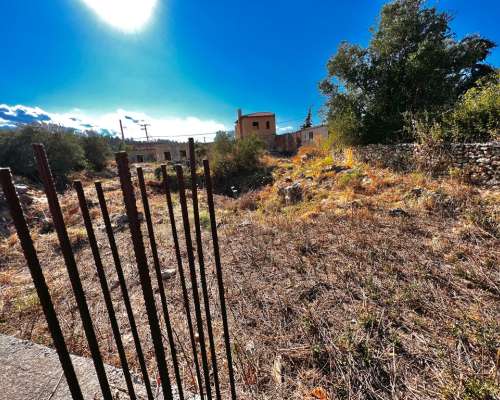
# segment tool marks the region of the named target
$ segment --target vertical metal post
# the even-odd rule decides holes
[[[34,144],[33,146],[37,162],[38,170],[45,189],[46,194],[55,229],[57,233],[72,287],[82,320],[83,327],[85,332],[102,392],[105,399],[111,398],[112,396],[98,344],[84,292],[69,238],[56,192],[53,179],[48,162],[44,147],[40,144]]]
[[[219,295],[223,324],[226,353],[228,364],[229,376],[230,380],[231,396],[232,400],[236,400],[236,387],[234,375],[230,339],[227,315],[227,309],[226,304],[222,268],[220,258],[220,254],[214,203],[212,183],[209,164],[208,160],[204,160],[205,185],[207,194],[207,200],[210,218],[213,243],[214,255],[217,279],[218,283]]]
[[[163,345],[162,339],[149,272],[148,264],[141,230],[138,215],[135,195],[130,173],[128,157],[126,152],[118,152],[115,156],[118,168],[123,196],[131,234],[133,243],[134,252],[138,268],[141,285],[153,343],[155,350],[155,354],[164,397],[169,400],[173,400],[172,390]]]
[[[68,386],[73,399],[78,400],[83,400],[83,396],[75,372],[64,338],[41,267],[23,212],[20,202],[13,183],[11,173],[8,168],[0,168],[0,183],[4,192],[23,252],[43,310],[53,341],[56,350],[67,381]]]
[[[101,182],[95,182],[95,186],[108,238],[122,294],[135,346],[147,394],[149,400],[153,400],[154,398],[151,388],[151,385],[143,352],[131,304],[123,271],[111,223]]]
[[[192,192],[192,201],[194,220],[196,239],[198,262],[200,270],[200,278],[204,303],[205,315],[208,330],[208,334],[211,356],[211,362],[214,375],[214,381],[217,400],[221,400],[220,386],[216,354],[211,315],[209,298],[204,260],[199,212],[198,202],[197,187],[196,161],[195,154],[194,142],[193,138],[189,138],[188,142]]]
[[[197,352],[197,347],[194,333],[190,307],[189,297],[186,284],[184,271],[179,244],[173,207],[170,190],[168,183],[167,167],[164,163],[161,167],[163,182],[163,186],[165,191],[168,211],[175,251],[181,284],[188,327],[195,366],[196,375],[201,399],[204,399],[203,388]]]
[[[94,260],[104,299],[106,308],[108,313],[112,330],[115,340],[124,376],[128,390],[130,399],[136,400],[136,396],[123,344],[119,327],[116,317],[106,277],[99,250],[97,241],[93,227],[83,187],[81,181],[74,181],[74,187],[77,194],[82,215]]]
[[[200,302],[198,291],[198,287],[191,235],[189,219],[186,200],[185,187],[182,166],[180,165],[176,165],[176,171],[179,187],[179,197],[185,235],[186,248],[190,270],[192,288],[196,319],[202,358],[202,365],[204,373],[207,397],[210,400],[212,399],[211,390],[210,379],[203,325],[203,321],[201,313]]]
[[[161,269],[156,242],[147,193],[144,177],[143,169],[138,166],[137,171],[139,184],[143,205],[150,244],[153,258],[153,262],[156,275],[164,319],[167,330],[167,334],[173,363],[175,376],[180,400],[184,400],[184,396],[182,386],[182,382],[180,374],[179,367],[174,339],[165,291],[161,274]]]

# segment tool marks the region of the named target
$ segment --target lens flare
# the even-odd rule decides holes
[[[113,27],[125,32],[133,33],[141,30],[150,19],[156,6],[157,0],[83,0],[84,3],[97,13],[99,17]]]

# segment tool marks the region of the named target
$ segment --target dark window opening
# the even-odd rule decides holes
[[[139,163],[144,163],[144,156],[142,155],[137,155],[136,157],[136,161]]]
[[[314,134],[313,132],[309,132],[309,140],[313,140]]]
[[[185,150],[180,150],[180,155],[181,159],[185,159],[187,158],[187,154]]]
[[[252,124],[252,126],[256,128],[257,129],[259,129],[259,122],[257,121],[253,121]]]
[[[164,159],[167,161],[171,161],[171,154],[168,150],[167,152],[164,152]]]
[[[270,121],[266,121],[266,129],[270,129]]]

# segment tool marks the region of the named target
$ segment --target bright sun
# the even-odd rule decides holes
[[[158,0],[82,0],[92,9],[105,21],[112,26],[125,32],[135,32],[139,30],[147,23],[151,16]]]

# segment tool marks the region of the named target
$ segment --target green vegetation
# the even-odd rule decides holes
[[[106,161],[111,153],[111,149],[107,139],[93,132],[78,134],[70,130],[56,126],[28,125],[13,131],[3,132],[0,136],[0,166],[10,167],[14,174],[22,176],[34,181],[38,181],[38,175],[33,154],[32,145],[36,143],[42,143],[45,147],[54,177],[58,186],[62,187],[67,184],[67,177],[69,173],[89,168],[97,170],[101,170],[105,167]]]
[[[303,125],[302,123],[301,129],[306,129],[312,127],[313,123],[312,122],[312,111],[311,106],[308,111],[308,113],[305,119]]]
[[[209,155],[214,183],[215,188],[218,192],[232,194],[234,188],[239,192],[255,189],[271,181],[270,169],[263,164],[261,160],[261,156],[264,148],[264,144],[260,139],[255,136],[247,137],[236,141],[224,132],[219,132],[216,136]]]
[[[484,126],[498,121],[498,113],[496,119],[485,123],[483,111],[477,113],[474,104],[479,96],[487,113],[498,103],[498,94],[493,89],[482,97],[476,91],[482,91],[482,85],[468,92],[480,78],[490,74],[495,70],[484,62],[495,45],[491,40],[473,34],[457,41],[450,28],[451,14],[440,12],[434,7],[427,7],[425,0],[395,0],[383,6],[378,27],[374,31],[367,49],[344,42],[327,64],[328,76],[320,85],[320,90],[327,96],[326,113],[332,135],[337,143],[345,145],[407,141],[414,140],[411,129],[404,129],[406,117],[426,113],[437,117],[460,101],[454,110],[456,125],[461,131],[452,138],[459,140],[476,140],[485,138]],[[476,128],[478,122],[480,133]]]
[[[81,138],[81,144],[84,150],[85,156],[87,160],[91,167],[97,171],[102,171],[105,167],[107,161],[111,155],[111,150],[106,138],[94,132],[90,132]]]

